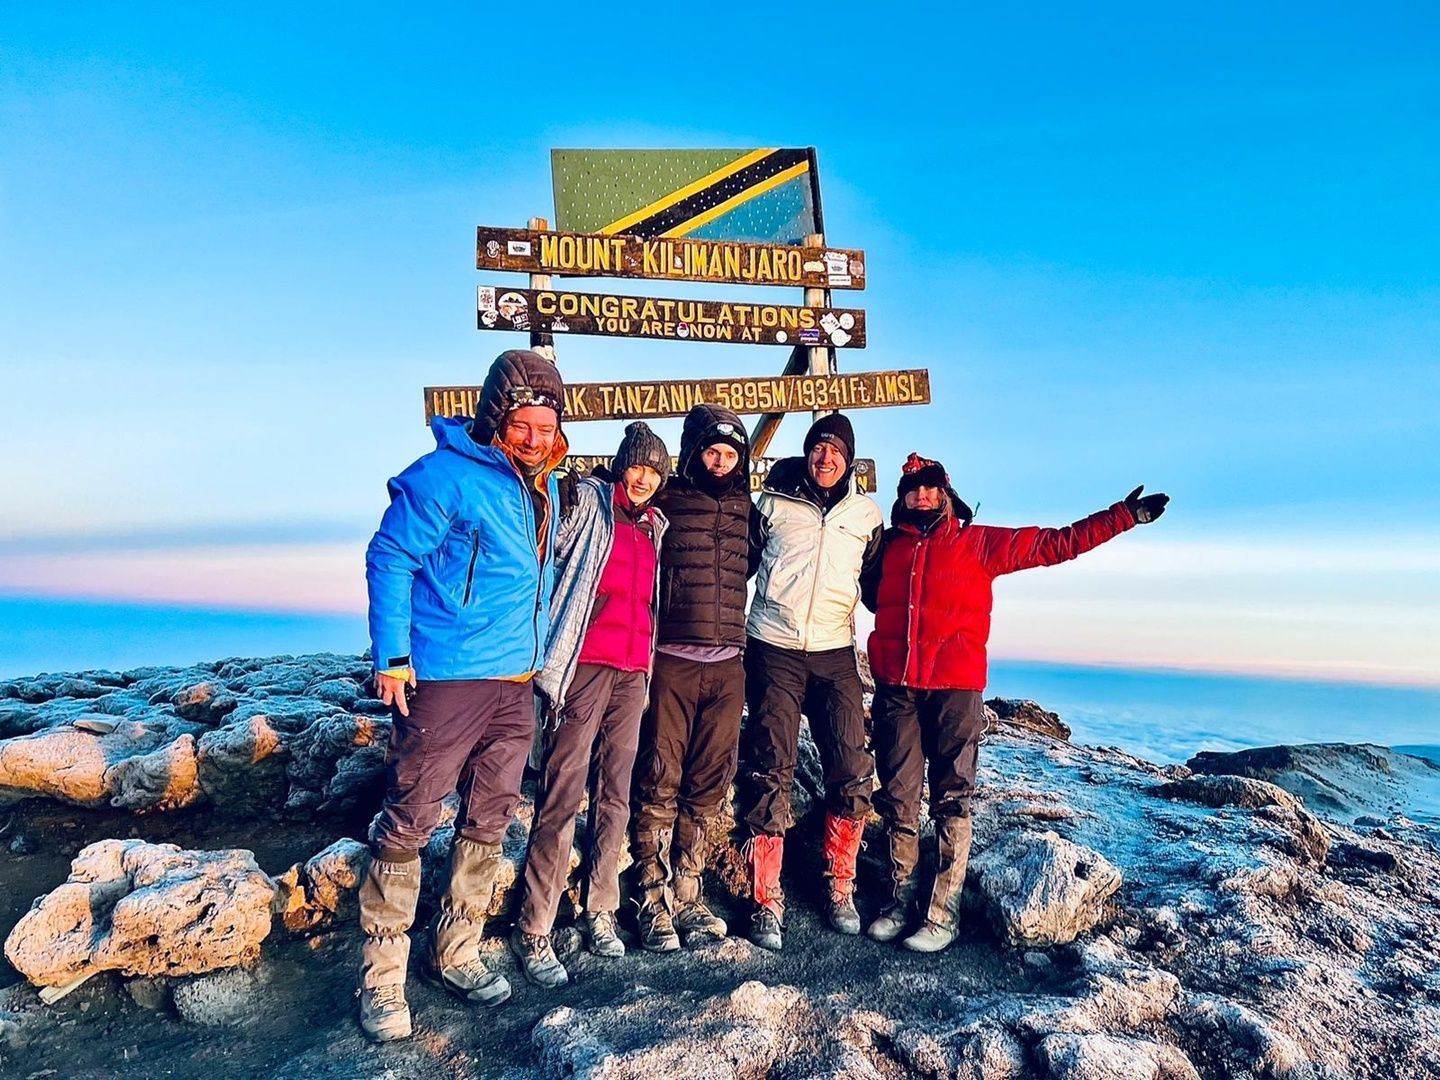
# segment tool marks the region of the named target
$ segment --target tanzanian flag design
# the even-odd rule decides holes
[[[552,150],[552,170],[557,228],[581,233],[626,234],[646,237],[683,236],[701,239],[797,244],[808,234],[823,232],[814,148],[746,150]]]

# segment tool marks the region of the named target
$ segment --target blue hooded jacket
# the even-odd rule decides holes
[[[438,446],[389,482],[391,502],[366,552],[370,634],[376,668],[413,667],[418,680],[512,678],[533,672],[542,665],[554,575],[552,559],[557,527],[558,486],[553,474],[545,480],[550,509],[544,559],[538,550],[534,504],[523,480],[500,447],[478,445],[470,436],[465,419],[435,417],[430,424]]]

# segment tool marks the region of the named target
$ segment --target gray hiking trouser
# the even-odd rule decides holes
[[[525,934],[549,934],[566,884],[579,804],[589,789],[583,907],[586,912],[617,911],[619,904],[618,864],[629,822],[629,798],[647,677],[644,672],[623,672],[594,664],[579,664],[555,729],[546,733],[533,822],[524,872],[525,892],[517,924]]]

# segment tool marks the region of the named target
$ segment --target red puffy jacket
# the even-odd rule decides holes
[[[1002,574],[1065,562],[1134,527],[1133,513],[1121,501],[1066,528],[1012,528],[967,524],[947,516],[925,534],[905,523],[887,530],[877,589],[872,589],[876,624],[867,644],[871,670],[876,682],[927,690],[955,689],[984,690],[987,678],[987,647],[993,602],[992,580]]]

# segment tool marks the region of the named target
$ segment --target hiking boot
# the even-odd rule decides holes
[[[749,937],[751,942],[760,947],[772,951],[781,951],[783,943],[783,929],[779,916],[770,907],[761,907],[753,914]]]
[[[756,909],[752,916],[749,939],[758,946],[774,951],[780,950],[783,942],[784,895],[780,883],[784,841],[784,837],[759,834],[752,837],[742,850],[749,864],[752,896]]]
[[[853,898],[858,854],[862,842],[864,822],[827,814],[822,852],[827,864],[826,875],[830,880],[827,918],[832,928],[846,935],[858,935],[862,926]]]
[[[450,877],[431,931],[430,947],[423,973],[427,980],[468,1001],[485,1006],[499,1005],[511,996],[511,985],[502,975],[489,971],[480,956],[480,946],[500,858],[500,845],[479,843],[457,836],[452,844]]]
[[[359,890],[359,920],[363,932],[359,1019],[365,1034],[374,1041],[380,1042],[406,1038],[411,1034],[411,1017],[404,990],[410,947],[408,931],[413,921],[420,889],[421,865],[417,852],[412,859],[384,860],[377,856],[370,860]]]
[[[614,912],[602,911],[587,914],[582,921],[582,929],[588,940],[589,950],[596,955],[609,958],[616,958],[624,956],[626,951],[625,945],[618,935],[616,919]]]
[[[409,1038],[412,1034],[412,1022],[403,984],[386,984],[375,988],[362,988],[358,991],[360,1023],[365,1035],[374,1042],[381,1043]]]
[[[848,935],[858,935],[862,929],[861,920],[852,895],[831,893],[827,907],[827,920],[832,928],[838,932]]]
[[[923,926],[901,943],[906,949],[918,952],[937,952],[948,946],[954,939],[958,923],[958,910],[965,879],[972,836],[970,817],[947,817],[938,820],[936,824],[938,858],[935,878]]]
[[[887,906],[866,930],[866,935],[872,940],[883,943],[891,942],[903,932],[908,924],[910,913],[908,904],[903,907]]]
[[[891,900],[866,930],[867,936],[878,942],[890,942],[901,935],[912,918],[915,888],[915,868],[918,862],[918,830],[911,826],[891,824],[887,831],[892,883]]]
[[[649,889],[639,908],[637,920],[641,945],[647,952],[666,953],[680,949],[681,944],[665,899],[663,888]]]
[[[520,962],[526,979],[541,988],[552,989],[565,985],[569,980],[568,973],[557,957],[548,934],[527,934],[517,928],[511,938],[512,948]]]
[[[932,922],[927,919],[919,929],[902,941],[902,945],[907,950],[924,953],[938,952],[947,947],[954,940],[955,932],[952,928]]]
[[[728,926],[725,920],[714,914],[702,900],[697,900],[679,907],[674,917],[674,927],[684,940],[688,942],[691,937],[702,935],[723,938],[728,935]]]

